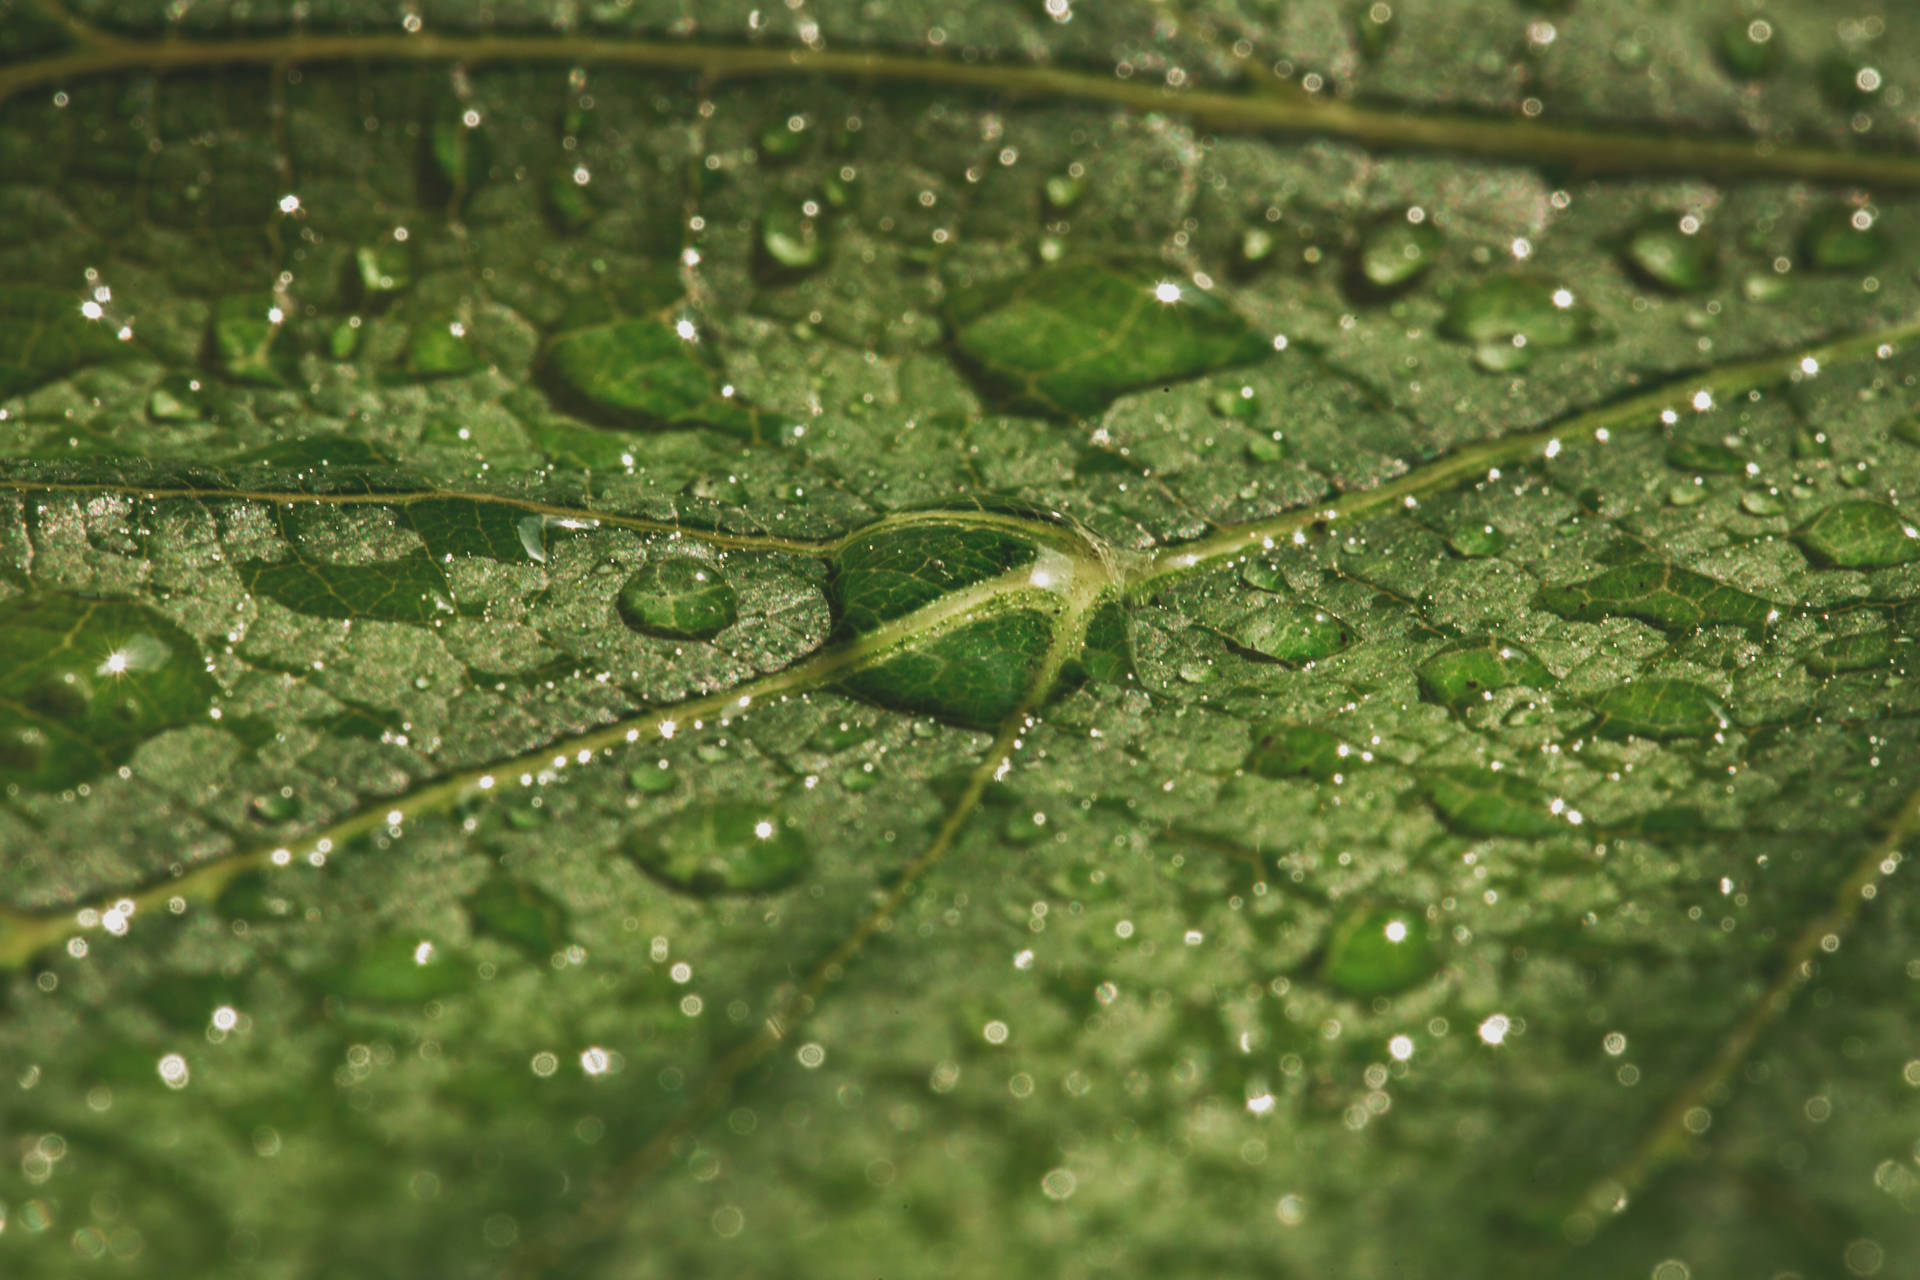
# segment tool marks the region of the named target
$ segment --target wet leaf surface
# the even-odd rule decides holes
[[[1920,539],[1915,539],[1920,29],[1899,6],[1468,2],[1430,6],[831,5],[705,11],[665,5],[311,6],[0,0],[0,1274],[30,1278],[740,1275],[1897,1276],[1915,1253],[1915,905],[1904,888],[1920,820]]]

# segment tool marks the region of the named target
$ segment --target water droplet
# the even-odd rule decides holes
[[[203,415],[202,405],[203,397],[198,381],[183,375],[164,379],[150,391],[147,403],[147,416],[155,422],[182,422],[199,420]]]
[[[1832,638],[1806,657],[1805,662],[1809,670],[1817,675],[1829,675],[1884,666],[1890,663],[1901,648],[1888,631],[1876,631]]]
[[[411,326],[403,366],[407,374],[418,379],[462,376],[480,368],[480,358],[468,340],[466,326],[456,317],[443,313],[429,316]]]
[[[675,556],[653,560],[630,576],[620,589],[616,606],[624,622],[635,630],[665,638],[704,640],[738,621],[737,597],[733,586],[715,563],[691,557]]]
[[[1716,695],[1694,682],[1669,678],[1653,678],[1622,683],[1585,700],[1596,715],[1591,729],[1607,737],[1635,736],[1657,740],[1707,736],[1727,728],[1731,724]]]
[[[1414,283],[1434,265],[1441,241],[1440,233],[1428,220],[1411,221],[1404,212],[1391,215],[1374,223],[1363,236],[1357,252],[1355,266],[1360,276],[1373,290],[1383,292],[1397,291]]]
[[[1724,68],[1736,79],[1749,80],[1760,78],[1770,73],[1780,62],[1782,43],[1777,31],[1771,23],[1763,19],[1735,18],[1721,27],[1715,40],[1716,51]]]
[[[767,259],[774,267],[788,272],[803,273],[821,265],[826,258],[827,243],[816,218],[784,203],[767,208],[761,219],[760,242]]]
[[[681,320],[670,324],[653,313],[672,302],[667,289],[640,290],[617,305],[593,294],[575,298],[563,327],[547,345],[544,369],[559,399],[624,423],[651,426],[696,421],[727,429],[740,429],[741,407],[718,396],[715,370],[705,361],[703,344],[685,335]],[[626,314],[627,307],[646,314]]]
[[[1210,405],[1214,413],[1221,417],[1233,420],[1244,420],[1253,417],[1258,407],[1258,397],[1250,386],[1224,388],[1214,393],[1210,400]]]
[[[1483,522],[1463,522],[1454,526],[1447,534],[1449,546],[1456,554],[1469,559],[1485,558],[1499,555],[1508,546],[1508,539],[1505,533],[1494,525]]]
[[[653,765],[638,766],[629,771],[627,777],[630,786],[643,794],[652,795],[667,794],[678,787],[678,779],[674,770]]]
[[[1758,628],[1778,618],[1779,605],[1694,571],[1655,561],[1643,561],[1612,568],[1593,578],[1570,586],[1544,589],[1539,595],[1539,605],[1570,620],[1597,621],[1612,617],[1633,617],[1667,628],[1688,628],[1720,623]]]
[[[284,822],[299,816],[302,807],[295,796],[283,794],[279,791],[272,791],[253,797],[250,808],[262,819],[269,822]]]
[[[826,753],[836,753],[870,740],[875,732],[872,726],[852,721],[836,721],[823,726],[808,737],[807,744],[810,749]]]
[[[1423,697],[1455,711],[1464,711],[1487,700],[1493,691],[1517,686],[1545,690],[1557,683],[1553,674],[1530,653],[1519,646],[1490,638],[1446,647],[1424,660],[1416,672]]]
[[[744,800],[695,804],[629,838],[626,850],[640,865],[667,884],[693,894],[769,893],[791,886],[804,876],[812,864],[812,848],[795,823],[778,813],[773,806]]]
[[[1672,442],[1666,450],[1665,459],[1669,465],[1682,470],[1700,473],[1733,474],[1745,474],[1750,462],[1750,456],[1720,443],[1682,440]]]
[[[760,133],[758,151],[763,158],[774,161],[791,159],[809,148],[816,134],[805,115],[795,114],[770,122]]]
[[[1043,186],[1043,192],[1046,202],[1052,209],[1062,211],[1069,209],[1078,203],[1084,193],[1084,184],[1079,180],[1067,175],[1057,175],[1047,178]]]
[[[1263,777],[1275,779],[1309,778],[1318,781],[1330,781],[1337,775],[1350,773],[1364,762],[1361,755],[1332,733],[1315,727],[1273,722],[1257,731],[1253,748],[1246,760],[1246,767]]]
[[[1907,515],[1883,503],[1861,500],[1838,503],[1821,511],[1793,534],[1810,559],[1823,566],[1856,569],[1879,568],[1908,563],[1920,558],[1920,518]]]
[[[1274,346],[1226,304],[1193,282],[1134,267],[1066,260],[986,285],[956,289],[948,304],[954,340],[974,373],[1012,405],[1065,416],[1093,414],[1126,391],[1155,386],[1272,356]]]
[[[212,319],[212,352],[221,370],[234,381],[274,386],[288,381],[290,353],[275,348],[284,326],[285,313],[274,294],[262,292],[220,298],[215,304]]]
[[[1820,61],[1816,75],[1822,96],[1835,108],[1849,112],[1858,112],[1872,105],[1879,97],[1884,84],[1884,74],[1877,65],[1862,58],[1859,54],[1846,51],[1834,51]]]
[[[1280,594],[1287,594],[1291,589],[1280,566],[1266,560],[1251,560],[1243,568],[1240,575],[1243,582],[1260,590]]]
[[[1678,293],[1698,292],[1711,288],[1717,281],[1719,272],[1716,245],[1695,216],[1654,215],[1628,234],[1624,250],[1627,262],[1644,279],[1661,288]]]
[[[544,961],[568,941],[568,914],[564,906],[541,888],[505,875],[496,873],[463,900],[476,934],[492,935],[519,948],[535,959]]]
[[[413,248],[411,241],[397,241],[388,237],[356,249],[354,258],[357,280],[363,297],[374,298],[401,292],[411,287],[414,276]]]
[[[1457,292],[1440,327],[1444,336],[1474,345],[1476,362],[1490,371],[1516,371],[1529,365],[1536,351],[1569,347],[1592,340],[1598,333],[1597,317],[1571,287],[1524,273],[1508,273],[1488,278]]]
[[[387,934],[365,945],[346,963],[334,971],[326,986],[331,993],[344,998],[386,1003],[419,1003],[456,994],[468,988],[475,979],[472,965],[434,940],[412,932]]]
[[[1440,961],[1429,924],[1422,913],[1409,909],[1368,906],[1352,912],[1334,929],[1327,946],[1320,976],[1331,986],[1351,996],[1372,997],[1396,994],[1428,980],[1437,970]]]
[[[184,659],[199,652],[192,639],[159,614],[130,603],[69,596],[46,590],[0,600],[0,669],[0,788],[13,785],[36,790],[59,790],[127,759],[142,742],[166,730],[190,723],[204,723],[217,686],[201,663]]]
[[[1423,778],[1423,790],[1447,824],[1468,835],[1530,837],[1560,833],[1569,829],[1570,821],[1557,812],[1544,789],[1508,770],[1462,767],[1429,769]]]
[[[1302,664],[1328,657],[1349,647],[1353,639],[1351,628],[1336,616],[1310,606],[1284,601],[1270,601],[1246,608],[1219,630],[1237,647],[1250,654],[1289,664]]]
[[[1391,5],[1380,0],[1355,6],[1353,14],[1353,26],[1355,41],[1363,59],[1370,62],[1378,60],[1392,42],[1397,32],[1396,15]]]
[[[1866,210],[1849,205],[1836,205],[1820,210],[1811,217],[1802,232],[1801,247],[1806,262],[1814,268],[1839,271],[1865,270],[1885,259],[1890,247],[1875,218]]]

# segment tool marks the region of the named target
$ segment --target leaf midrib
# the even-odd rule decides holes
[[[183,38],[143,40],[113,35],[72,17],[50,0],[41,4],[76,37],[71,51],[0,67],[0,102],[30,89],[131,70],[168,71],[243,66],[280,68],[329,61],[449,62],[468,67],[510,62],[558,62],[573,65],[610,65],[693,73],[706,84],[796,75],[991,91],[1019,98],[1077,101],[1184,116],[1203,128],[1336,138],[1375,150],[1449,152],[1512,162],[1553,164],[1582,173],[1661,172],[1870,184],[1891,188],[1920,188],[1920,155],[1667,132],[1615,131],[1444,111],[1417,104],[1395,107],[1294,92],[1243,92],[1139,82],[1096,71],[954,59],[942,56],[684,41],[651,41],[598,35],[303,34],[218,41]]]

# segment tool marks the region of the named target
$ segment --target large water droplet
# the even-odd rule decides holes
[[[1517,685],[1542,690],[1552,687],[1556,677],[1526,649],[1491,638],[1451,646],[1435,653],[1420,665],[1417,675],[1423,696],[1454,711],[1463,711],[1490,698],[1492,692]]]
[[[785,888],[799,881],[812,866],[812,847],[795,824],[769,804],[739,800],[696,804],[629,838],[627,851],[646,870],[673,887],[695,894],[766,893]]]
[[[1707,736],[1727,728],[1730,722],[1714,693],[1690,681],[1668,678],[1633,680],[1610,688],[1586,700],[1596,715],[1592,730],[1608,737],[1634,736],[1658,740]]]
[[[1827,270],[1863,270],[1878,265],[1886,256],[1890,245],[1870,211],[1849,205],[1836,205],[1820,210],[1811,217],[1802,232],[1801,243],[1803,256],[1811,267]]]
[[[1746,474],[1750,461],[1748,455],[1722,444],[1705,441],[1675,441],[1668,446],[1665,455],[1666,462],[1677,469],[1701,473],[1732,474]]]
[[[1424,982],[1438,969],[1439,959],[1430,926],[1422,913],[1410,909],[1373,906],[1360,909],[1347,916],[1335,929],[1329,941],[1320,976],[1330,985],[1351,996],[1368,997],[1391,995]]]
[[[621,587],[616,604],[621,617],[631,627],[646,634],[675,639],[705,639],[734,624],[738,616],[736,591],[718,566],[707,560],[676,556],[655,559],[631,575]]]
[[[1358,248],[1355,265],[1360,276],[1372,289],[1384,292],[1398,290],[1411,284],[1433,267],[1440,244],[1440,234],[1427,220],[1410,221],[1406,214],[1396,214],[1376,222],[1365,234]]]
[[[1805,662],[1811,673],[1824,676],[1885,666],[1890,663],[1902,648],[1888,631],[1875,631],[1831,638],[1806,657]]]
[[[567,942],[568,915],[564,906],[543,890],[503,874],[495,874],[463,901],[476,933],[494,936],[519,948],[535,959],[544,961]]]
[[[403,291],[411,287],[414,275],[413,252],[410,241],[396,241],[389,237],[356,248],[354,260],[356,279],[363,297],[374,298]]]
[[[1853,52],[1841,50],[1829,54],[1821,60],[1816,73],[1821,93],[1831,105],[1843,111],[1858,112],[1872,105],[1879,97],[1884,85],[1884,73],[1874,62]]]
[[[1572,620],[1597,621],[1612,617],[1633,617],[1667,628],[1688,628],[1720,623],[1759,628],[1777,619],[1780,607],[1767,600],[1694,571],[1654,561],[1643,561],[1612,568],[1593,578],[1570,586],[1543,589],[1538,598],[1542,607]]]
[[[1676,293],[1697,292],[1710,288],[1717,282],[1719,272],[1716,246],[1695,216],[1654,215],[1628,234],[1624,249],[1626,260],[1637,273],[1652,284]]]
[[[445,949],[436,941],[411,932],[387,934],[368,944],[334,972],[326,986],[330,993],[346,998],[387,1003],[419,1003],[452,995],[467,989],[474,982],[474,968],[461,957]]]
[[[1864,569],[1888,567],[1920,560],[1920,519],[1878,502],[1862,500],[1838,503],[1823,510],[1796,531],[1794,536],[1810,559],[1821,565],[1843,568]]]
[[[1474,345],[1476,362],[1491,371],[1517,371],[1531,362],[1535,351],[1569,347],[1591,340],[1598,331],[1597,317],[1572,288],[1541,277],[1515,272],[1490,277],[1457,292],[1440,327],[1445,336]]]
[[[1423,777],[1423,787],[1430,801],[1448,824],[1467,835],[1528,837],[1548,835],[1566,831],[1569,825],[1542,788],[1509,770],[1468,767],[1431,768]]]
[[[1332,733],[1315,727],[1274,722],[1262,727],[1257,733],[1253,748],[1246,759],[1246,767],[1263,777],[1275,779],[1309,778],[1318,781],[1327,781],[1351,771],[1363,763],[1361,754]]]
[[[1455,525],[1447,534],[1449,547],[1457,554],[1465,558],[1474,559],[1491,557],[1499,554],[1508,546],[1508,539],[1505,533],[1493,524],[1477,521],[1468,521]]]
[[[1266,601],[1244,609],[1220,630],[1234,645],[1250,654],[1289,664],[1302,664],[1328,657],[1348,647],[1353,639],[1351,628],[1341,619],[1323,610],[1287,601]]]
[[[1196,283],[1172,274],[1146,272],[1134,267],[1081,261],[1056,263],[1006,280],[956,290],[949,305],[954,341],[984,382],[1015,406],[1066,416],[1096,413],[1125,391],[1159,385],[1272,355],[1272,341],[1255,332],[1245,319]]]
[[[786,204],[775,204],[762,215],[760,231],[761,247],[769,263],[778,270],[795,273],[806,272],[820,265],[826,258],[827,242],[815,217]]]
[[[1716,50],[1723,66],[1735,79],[1750,80],[1767,75],[1779,64],[1782,46],[1778,32],[1771,23],[1763,19],[1740,18],[1728,22],[1720,30],[1715,40]]]

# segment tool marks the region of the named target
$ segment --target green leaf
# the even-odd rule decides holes
[[[1912,1254],[1916,896],[1904,890],[1920,825],[1920,562],[1908,515],[1920,486],[1920,158],[1910,120],[1920,55],[1899,7],[1470,0],[1447,4],[728,6],[0,1],[0,1276],[38,1277],[823,1275],[1893,1276]]]

